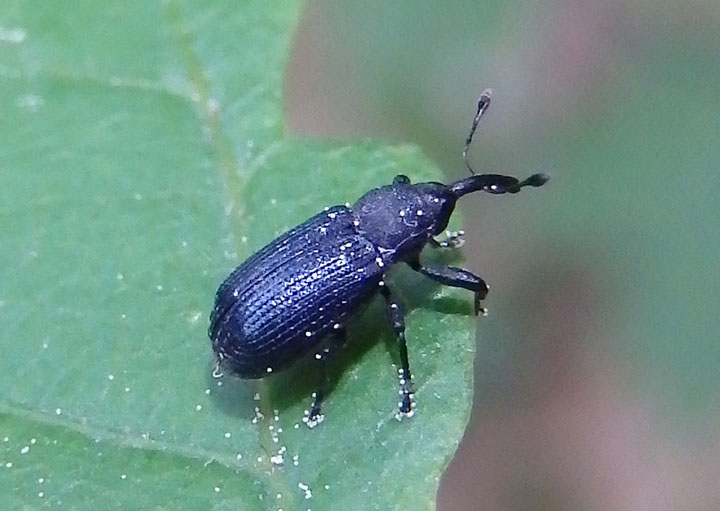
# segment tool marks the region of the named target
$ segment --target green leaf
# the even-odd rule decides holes
[[[432,509],[440,476],[458,444],[468,418],[471,401],[474,322],[467,293],[440,288],[407,271],[398,271],[393,282],[408,307],[408,332],[419,413],[409,421],[396,422],[395,350],[381,306],[374,302],[351,328],[350,347],[335,364],[325,423],[311,431],[300,424],[314,385],[304,364],[259,383],[211,378],[212,356],[205,330],[216,287],[235,265],[284,230],[331,203],[350,202],[401,172],[417,180],[441,179],[437,170],[412,147],[384,147],[368,142],[351,146],[286,139],[284,133],[281,96],[283,74],[300,2],[76,2],[72,4],[19,0],[5,2],[0,22],[0,312],[2,351],[0,359],[0,509],[21,509],[56,505],[71,509],[356,509],[361,501],[364,509]]]

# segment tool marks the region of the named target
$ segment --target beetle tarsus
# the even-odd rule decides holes
[[[435,248],[452,249],[457,249],[462,247],[465,243],[464,235],[466,231],[460,230],[458,231],[446,231],[446,238],[440,241],[430,237],[429,243]]]
[[[444,285],[466,289],[474,292],[474,311],[476,315],[481,313],[485,315],[486,311],[481,305],[481,301],[485,299],[490,289],[483,279],[469,271],[464,269],[451,266],[424,266],[417,260],[408,262],[411,268]]]
[[[323,422],[324,418],[324,414],[321,413],[321,406],[324,395],[323,390],[319,389],[313,393],[313,400],[310,411],[305,413],[307,414],[302,419],[308,428],[313,428]]]

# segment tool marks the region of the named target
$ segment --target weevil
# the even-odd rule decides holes
[[[444,285],[466,289],[474,293],[475,314],[483,311],[481,304],[489,291],[484,279],[459,267],[426,265],[421,262],[420,255],[425,246],[453,245],[453,240],[443,243],[435,240],[446,228],[459,197],[480,191],[492,194],[518,193],[524,187],[538,187],[549,181],[545,174],[535,174],[522,181],[510,176],[491,174],[476,175],[468,161],[468,151],[479,121],[491,103],[488,89],[479,98],[476,112],[462,155],[470,176],[447,185],[437,182],[413,183],[404,175],[397,175],[391,184],[370,190],[352,205],[330,207],[285,233],[254,254],[231,273],[218,288],[210,318],[209,333],[218,368],[245,379],[257,379],[288,367],[305,353],[316,350],[315,358],[321,363],[319,384],[303,422],[312,428],[324,419],[321,409],[327,377],[327,360],[345,342],[347,321],[378,293],[384,298],[389,320],[397,342],[400,365],[398,371],[399,387],[398,419],[412,416],[415,408],[402,308],[386,283],[385,274],[396,263],[404,262],[416,271]]]

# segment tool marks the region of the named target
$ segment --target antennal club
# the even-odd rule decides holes
[[[479,122],[481,118],[489,106],[491,97],[491,89],[486,89],[479,97],[477,105],[477,111],[473,120],[470,131],[465,141],[463,152],[462,151],[463,160],[467,168],[471,175],[476,174],[468,162],[467,157],[470,145]]]

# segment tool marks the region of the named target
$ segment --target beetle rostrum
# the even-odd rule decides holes
[[[389,319],[396,338],[400,357],[398,419],[414,415],[414,403],[402,308],[385,282],[385,274],[395,263],[404,262],[414,270],[444,285],[466,289],[474,293],[475,313],[482,311],[481,302],[488,294],[488,286],[481,278],[467,270],[451,266],[424,265],[420,259],[421,250],[428,244],[435,247],[453,244],[435,239],[447,226],[458,199],[467,194],[481,191],[492,194],[518,193],[524,187],[538,187],[549,181],[545,174],[535,174],[522,181],[513,177],[495,174],[475,175],[467,161],[467,152],[479,120],[489,106],[490,97],[488,90],[480,96],[477,112],[462,155],[471,175],[448,185],[435,182],[412,184],[408,177],[399,175],[388,185],[370,190],[351,206],[336,206],[328,208],[277,238],[237,267],[218,288],[210,318],[209,335],[218,366],[241,378],[256,379],[286,368],[305,353],[317,349],[315,357],[320,363],[318,390],[314,393],[312,405],[303,420],[311,428],[324,419],[321,409],[327,375],[327,360],[346,340],[345,326],[350,317],[379,292],[385,300]]]

